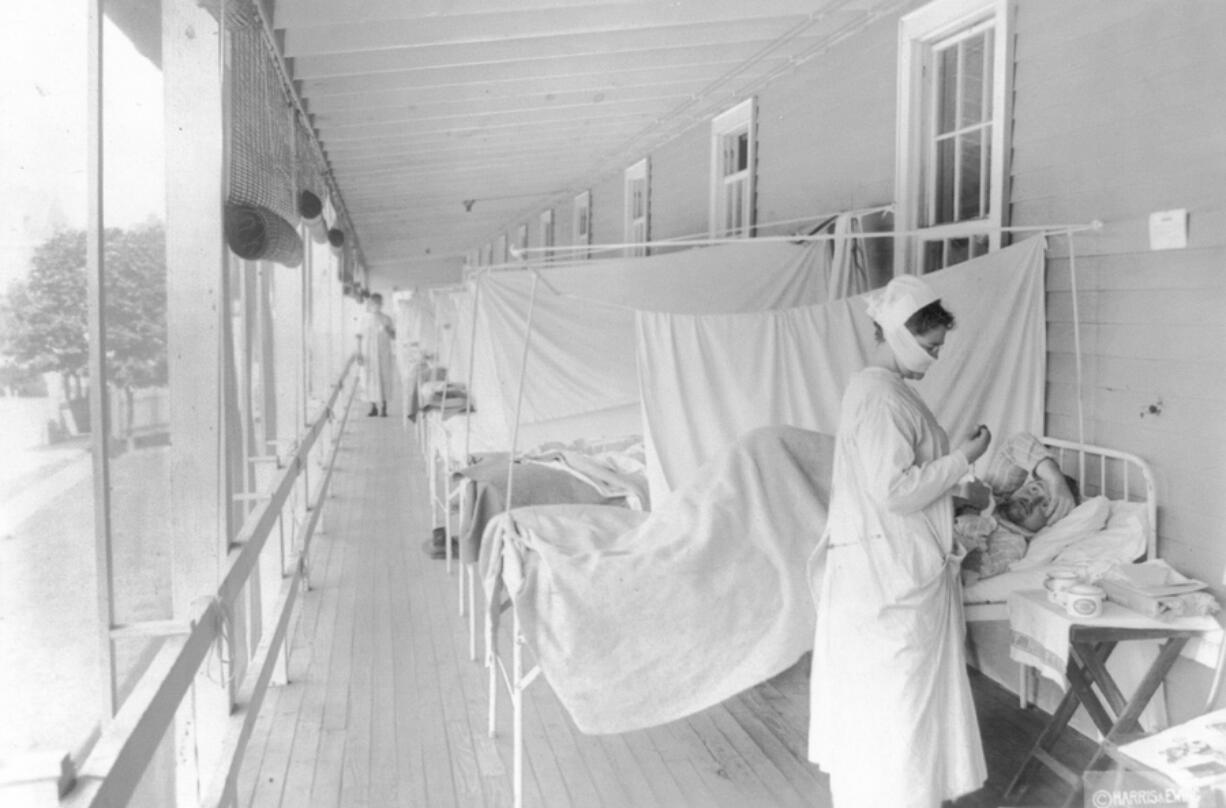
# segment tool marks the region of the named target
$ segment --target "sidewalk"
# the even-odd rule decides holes
[[[91,475],[92,471],[89,438],[86,436],[52,446],[21,450],[8,453],[0,467],[0,538],[8,536],[23,522],[53,499]]]

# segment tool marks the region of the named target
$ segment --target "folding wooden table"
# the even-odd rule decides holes
[[[1090,764],[1091,768],[1108,754],[1108,749],[1143,734],[1138,720],[1190,638],[1220,628],[1212,618],[1189,617],[1160,622],[1113,603],[1105,603],[1102,616],[1090,619],[1070,617],[1061,606],[1049,602],[1045,589],[1014,593],[1008,604],[1013,638],[1012,657],[1027,664],[1038,654],[1049,667],[1067,651],[1067,661],[1064,673],[1068,686],[1064,696],[1003,795],[1007,803],[1021,796],[1036,765],[1046,766],[1072,787],[1064,806],[1081,804],[1082,775],[1055,758],[1051,751],[1079,707],[1084,707],[1103,738]],[[1120,642],[1161,640],[1159,652],[1133,692],[1127,696],[1106,668],[1107,660]],[[1060,648],[1054,637],[1066,632],[1068,646]],[[1047,627],[1042,637],[1033,637],[1035,625]]]

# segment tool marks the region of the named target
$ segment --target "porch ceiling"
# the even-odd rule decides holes
[[[353,220],[367,264],[374,269],[403,267],[419,260],[464,254],[554,205],[559,221],[570,215],[569,199],[599,180],[620,171],[665,142],[746,97],[875,20],[907,3],[901,0],[395,0],[275,0],[272,22],[288,67]]]

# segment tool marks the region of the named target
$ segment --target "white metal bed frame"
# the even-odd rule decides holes
[[[1155,477],[1148,463],[1134,454],[1078,442],[1044,436],[1039,440],[1054,453],[1061,471],[1077,480],[1082,497],[1103,494],[1114,500],[1145,503],[1146,508],[1146,559],[1157,559],[1157,509]],[[1007,604],[1002,602],[982,604],[968,604],[963,607],[967,622],[1008,621]],[[1038,685],[1036,669],[1022,664],[1019,668],[1017,690],[1020,706],[1026,709],[1034,700]]]
[[[1077,479],[1082,497],[1104,494],[1112,499],[1146,503],[1146,559],[1157,558],[1157,510],[1155,477],[1148,463],[1136,455],[1103,447],[1050,437],[1041,437],[1040,441],[1055,453],[1058,465],[1064,473]],[[965,608],[966,620],[994,620],[1007,619],[1006,605],[1002,603],[968,604]]]

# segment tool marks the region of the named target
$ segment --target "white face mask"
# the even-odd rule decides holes
[[[935,360],[934,356],[923,347],[905,325],[899,325],[890,329],[883,329],[885,340],[893,352],[900,365],[906,370],[921,376],[925,374]]]

